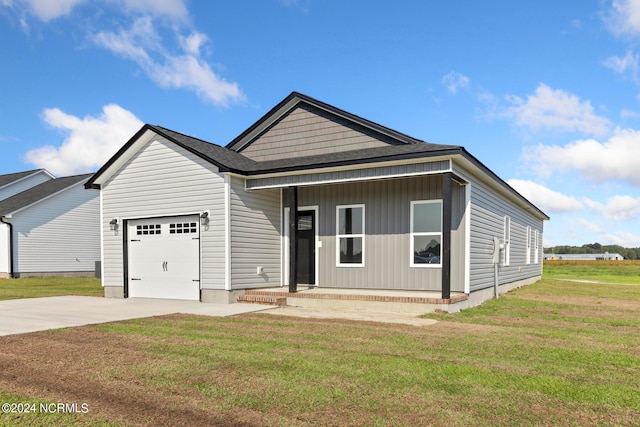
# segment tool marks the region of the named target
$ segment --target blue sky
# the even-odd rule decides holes
[[[228,143],[292,91],[298,91],[368,119],[429,142],[462,146],[553,218],[545,224],[544,245],[599,243],[640,247],[640,0],[591,0],[518,2],[503,0],[394,1],[272,0],[205,1],[165,0],[0,0],[0,174],[43,167],[58,176],[94,171],[145,123],[157,124],[222,145]]]

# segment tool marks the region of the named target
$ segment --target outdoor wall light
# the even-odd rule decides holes
[[[207,210],[206,210],[202,212],[200,216],[200,222],[202,226],[207,226],[209,223],[209,216],[210,212]]]
[[[115,231],[117,230],[119,222],[119,218],[115,217],[114,218],[110,220],[109,224],[110,226],[110,230]]]

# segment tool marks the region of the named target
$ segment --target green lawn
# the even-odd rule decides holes
[[[640,284],[640,261],[636,260],[624,261],[545,261],[544,266],[544,277],[549,278],[580,280],[589,280],[610,283]]]
[[[547,277],[534,284],[454,315],[438,314],[428,316],[440,321],[432,326],[414,327],[338,320],[286,318],[260,313],[227,318],[179,315],[68,329],[27,338],[42,341],[42,355],[29,353],[35,361],[40,357],[57,367],[30,390],[47,389],[40,393],[1,394],[0,400],[92,401],[90,415],[65,415],[63,419],[47,424],[45,415],[33,415],[31,425],[68,425],[93,421],[97,416],[101,424],[135,424],[127,416],[165,403],[175,425],[187,423],[181,414],[197,414],[201,424],[205,420],[231,425],[272,425],[273,426],[341,425],[394,426],[637,426],[640,419],[640,285],[579,283]],[[116,390],[117,395],[136,396],[132,402],[122,400],[119,415],[112,415],[99,403],[108,390]],[[75,345],[83,350],[71,362],[50,355]],[[24,420],[0,415],[0,425],[23,425]],[[67,375],[59,391],[52,385],[54,376]],[[84,388],[76,396],[70,384],[82,384]],[[582,277],[592,280],[599,272],[586,272]],[[0,348],[10,348],[0,338]]]
[[[83,278],[48,277],[44,278],[0,279],[0,300],[43,297],[67,295],[103,296],[104,292],[100,279],[90,278]]]

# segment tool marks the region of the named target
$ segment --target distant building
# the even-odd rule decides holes
[[[623,256],[617,253],[612,253],[604,252],[606,253],[592,254],[544,254],[544,260],[624,260]]]

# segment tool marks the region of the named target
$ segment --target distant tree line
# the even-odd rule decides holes
[[[562,245],[546,248],[544,248],[544,254],[582,254],[605,253],[605,252],[612,253],[617,253],[621,255],[626,259],[635,260],[640,259],[640,247],[636,248],[627,248],[617,245],[602,245],[598,243],[591,244],[585,244],[581,246],[572,246]]]

